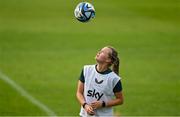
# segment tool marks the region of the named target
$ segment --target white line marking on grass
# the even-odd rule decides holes
[[[48,114],[50,116],[56,116],[55,112],[54,112],[51,110],[45,105],[36,99],[25,90],[23,88],[10,78],[4,74],[0,71],[0,79],[1,79],[7,83],[18,92],[24,97],[28,99],[29,101],[37,106],[42,110]]]

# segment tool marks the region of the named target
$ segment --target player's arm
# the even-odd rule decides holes
[[[116,98],[111,100],[107,102],[106,103],[106,107],[109,107],[123,104],[123,95],[122,91],[120,92],[116,92],[115,95]]]
[[[81,105],[84,105],[82,104],[86,103],[84,97],[83,92],[84,94],[84,86],[85,80],[84,76],[84,72],[82,69],[81,73],[78,83],[77,89],[76,96]]]
[[[83,97],[84,87],[84,83],[82,83],[79,79],[77,89],[76,96],[80,104],[83,105],[85,102],[84,95]]]
[[[121,80],[119,80],[117,84],[115,86],[113,90],[115,97],[116,98],[111,100],[107,102],[106,101],[106,106],[109,107],[123,104],[123,98],[122,87]]]
[[[76,95],[77,98],[80,104],[81,104],[88,114],[93,115],[94,115],[94,111],[92,107],[88,104],[85,102],[85,99],[83,94],[84,92],[84,86],[85,78],[84,80],[83,70],[82,70],[80,78],[78,82],[77,90]]]

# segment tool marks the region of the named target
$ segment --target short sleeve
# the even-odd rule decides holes
[[[113,89],[113,91],[114,93],[119,92],[123,91],[122,90],[122,84],[120,79]]]
[[[79,78],[79,79],[83,84],[85,82],[84,73],[83,69],[81,72],[81,74]]]

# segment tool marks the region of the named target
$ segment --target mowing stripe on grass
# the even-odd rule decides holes
[[[55,112],[54,112],[45,105],[36,99],[25,90],[23,88],[10,78],[4,74],[0,71],[0,79],[1,79],[7,83],[18,92],[24,97],[28,99],[29,101],[37,106],[42,110],[48,114],[50,116],[56,116]]]

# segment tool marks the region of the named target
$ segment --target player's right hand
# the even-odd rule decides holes
[[[84,107],[86,112],[90,115],[94,115],[95,113],[93,109],[90,105],[86,104],[85,107]]]

